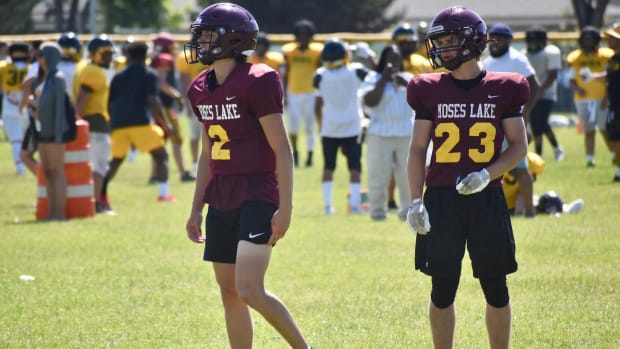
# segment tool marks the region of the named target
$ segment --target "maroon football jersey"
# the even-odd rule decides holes
[[[408,104],[416,111],[416,119],[424,119],[433,121],[432,133],[433,151],[429,169],[426,176],[426,186],[454,186],[469,173],[483,169],[496,160],[501,155],[504,133],[501,122],[503,118],[522,117],[522,107],[529,98],[529,84],[523,76],[513,73],[486,72],[477,84],[465,87],[459,85],[449,73],[417,74],[409,83],[407,93]],[[501,177],[491,182],[489,186],[501,186]]]
[[[237,65],[221,86],[217,84],[213,69],[209,69],[201,73],[194,79],[187,92],[194,114],[203,125],[211,142],[211,153],[210,168],[214,177],[207,187],[204,201],[219,209],[237,209],[244,201],[265,200],[278,204],[277,182],[275,172],[275,155],[267,140],[259,122],[260,117],[276,113],[281,114],[283,110],[282,101],[283,94],[279,76],[274,70],[263,64],[242,63]]]

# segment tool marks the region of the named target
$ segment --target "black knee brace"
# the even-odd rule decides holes
[[[508,290],[505,275],[500,277],[488,278],[480,278],[479,281],[484,293],[487,303],[492,306],[497,308],[501,308],[507,306],[509,302],[509,294]]]
[[[449,307],[454,301],[459,282],[459,277],[449,278],[432,277],[432,283],[431,300],[436,307],[441,309]]]

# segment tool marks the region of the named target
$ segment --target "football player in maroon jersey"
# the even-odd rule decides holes
[[[253,16],[241,6],[228,3],[218,3],[205,8],[191,26],[193,38],[185,47],[187,63],[199,63],[212,66],[194,79],[186,92],[194,114],[203,124],[202,153],[199,159],[195,193],[186,229],[189,238],[196,243],[205,243],[204,259],[212,262],[215,276],[221,290],[229,341],[232,348],[252,348],[252,323],[249,306],[260,313],[286,340],[292,348],[309,348],[301,332],[283,302],[264,288],[264,278],[274,244],[284,236],[290,225],[292,210],[293,156],[283,120],[283,93],[278,73],[266,65],[246,63],[246,58],[253,52],[259,28]],[[201,229],[204,204],[208,204],[204,236]]]
[[[454,301],[460,277],[462,260],[466,245],[471,259],[474,277],[478,278],[486,299],[486,322],[491,348],[509,348],[511,313],[506,275],[516,271],[515,247],[510,218],[501,186],[501,176],[525,156],[527,149],[526,134],[521,110],[529,95],[528,81],[519,74],[482,71],[477,61],[487,42],[487,30],[484,22],[477,13],[464,7],[457,6],[444,9],[435,16],[430,26],[426,44],[429,58],[434,68],[445,67],[449,72],[416,75],[408,84],[407,101],[417,114],[409,152],[408,173],[412,201],[407,216],[407,222],[417,235],[415,267],[433,278],[429,314],[433,340],[435,348],[451,348],[453,344],[455,321]],[[426,150],[432,138],[433,150],[428,171],[425,176]],[[502,141],[505,135],[509,145],[502,153]],[[423,195],[424,183],[427,188]]]

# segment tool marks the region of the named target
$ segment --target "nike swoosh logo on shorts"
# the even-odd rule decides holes
[[[248,237],[251,239],[253,239],[262,235],[266,233],[263,232],[259,232],[261,233],[249,233]]]

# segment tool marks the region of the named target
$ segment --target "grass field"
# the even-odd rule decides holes
[[[156,187],[147,185],[150,157],[141,154],[135,163],[125,163],[108,191],[118,216],[99,215],[93,218],[47,223],[35,222],[36,183],[33,175],[15,177],[8,143],[3,140],[0,144],[0,296],[0,348],[228,348],[220,299],[210,265],[201,261],[202,247],[189,242],[184,231],[194,185],[180,182],[175,166],[171,172],[171,192],[179,199],[176,204],[156,202]],[[373,222],[366,216],[347,216],[345,212],[347,186],[345,163],[341,157],[336,174],[335,216],[323,217],[319,162],[311,169],[300,168],[295,174],[295,208],[292,227],[274,251],[266,285],[285,301],[314,348],[432,348],[427,316],[430,279],[413,269],[414,235],[393,213],[383,222]],[[545,170],[534,185],[537,194],[554,188],[566,202],[581,197],[586,203],[582,213],[560,217],[540,216],[533,220],[513,219],[520,270],[508,278],[514,315],[512,342],[513,348],[617,348],[620,331],[620,217],[620,184],[612,183],[613,167],[601,140],[597,138],[597,168],[585,169],[582,137],[572,129],[558,129],[558,134],[567,156],[561,163],[548,159]],[[457,300],[456,348],[486,348],[483,295],[466,259]],[[287,348],[285,341],[255,312],[255,348]],[[20,275],[34,275],[34,281],[20,281]]]

